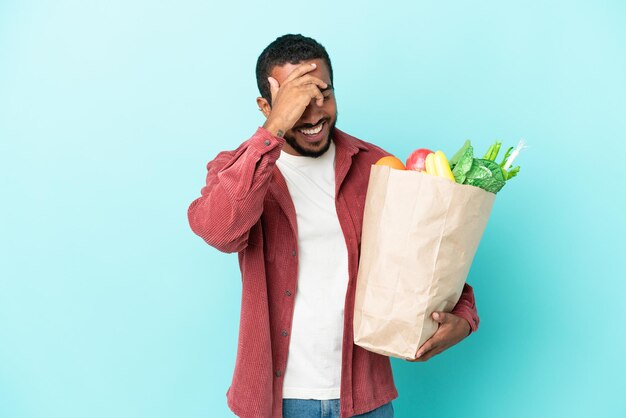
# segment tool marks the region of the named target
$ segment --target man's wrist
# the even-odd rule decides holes
[[[274,121],[272,121],[268,119],[262,127],[273,135],[281,137],[283,137],[287,129],[284,128],[283,124],[278,123]]]

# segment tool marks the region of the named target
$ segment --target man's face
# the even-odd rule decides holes
[[[313,98],[298,121],[284,135],[286,142],[283,150],[289,154],[305,156],[318,157],[327,151],[329,147],[337,117],[337,112],[334,91],[332,87],[328,67],[323,59],[313,59],[294,64],[289,63],[274,67],[270,74],[281,86],[293,70],[298,66],[305,63],[310,64],[315,62],[316,68],[307,74],[317,77],[326,83],[330,87],[322,92],[324,97],[323,106],[318,106]]]

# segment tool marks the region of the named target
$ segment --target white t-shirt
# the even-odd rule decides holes
[[[335,203],[335,146],[331,143],[329,150],[318,158],[295,156],[282,152],[276,164],[284,177],[296,210],[298,231],[298,280],[288,356],[284,377],[283,398],[310,399],[326,400],[340,398],[341,364],[344,308],[348,279],[348,258],[346,242],[338,220]]]

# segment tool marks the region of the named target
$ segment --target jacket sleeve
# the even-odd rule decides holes
[[[188,219],[192,230],[210,245],[223,252],[239,252],[247,246],[249,231],[260,218],[263,210],[263,202],[270,183],[274,166],[284,143],[284,139],[273,135],[263,128],[259,128],[251,138],[242,144],[234,151],[220,152],[216,158],[208,163],[207,170],[206,184],[201,191],[201,196],[191,203],[188,210]]]
[[[459,300],[451,313],[467,320],[471,328],[471,332],[475,332],[477,329],[480,321],[478,315],[475,303],[473,288],[466,283],[464,286],[462,293]]]

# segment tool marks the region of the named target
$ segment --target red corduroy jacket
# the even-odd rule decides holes
[[[297,283],[298,256],[296,212],[285,181],[275,164],[285,140],[259,128],[253,136],[233,151],[222,152],[207,165],[208,173],[200,197],[192,202],[187,213],[192,230],[209,244],[223,252],[238,252],[242,279],[242,297],[238,349],[232,383],[227,393],[227,403],[235,414],[243,418],[282,418],[282,394],[283,374],[286,367]],[[336,174],[336,205],[339,221],[345,237],[349,258],[349,280],[345,302],[340,395],[341,417],[345,418],[371,411],[397,397],[389,358],[366,350],[353,343],[353,316],[364,204],[371,165],[388,153],[376,146],[360,140],[335,129],[333,138],[336,148],[335,170]],[[472,287],[466,285],[453,313],[467,319],[473,332],[479,324]]]

